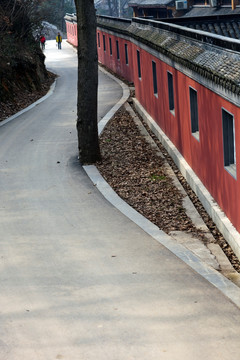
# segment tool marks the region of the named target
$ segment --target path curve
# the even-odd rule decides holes
[[[57,359],[80,360],[182,360],[208,360],[238,358],[240,351],[239,337],[240,333],[240,310],[220,292],[106,201],[89,179],[77,160],[77,143],[75,126],[76,114],[76,52],[65,42],[61,51],[53,47],[54,43],[48,42],[46,48],[47,66],[59,74],[53,95],[16,119],[0,127],[0,229],[0,360],[48,360]],[[102,90],[108,92],[111,85],[115,88],[117,95],[114,102],[121,97],[121,88],[103,74],[101,82],[107,84]],[[113,105],[103,104],[105,98],[101,100],[103,109],[102,117]]]

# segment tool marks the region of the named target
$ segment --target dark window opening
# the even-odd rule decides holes
[[[195,133],[199,131],[198,114],[198,106],[197,95],[197,91],[190,87],[189,89],[190,101],[190,107],[191,125],[191,129],[192,133]]]
[[[98,46],[100,49],[100,34],[98,32]]]
[[[112,45],[111,38],[109,38],[109,47],[110,55],[112,55]]]
[[[119,60],[120,59],[119,48],[119,44],[118,40],[116,40],[116,44],[117,54],[117,59]]]
[[[129,62],[128,59],[128,47],[126,43],[125,45],[125,61],[127,66]]]
[[[103,35],[103,46],[105,52],[106,50],[106,46],[105,39],[105,35]]]
[[[152,66],[153,82],[153,87],[154,93],[156,96],[158,92],[157,81],[156,65],[156,64],[153,60],[152,62]]]
[[[137,58],[138,72],[138,76],[141,80],[141,66],[140,57],[140,53],[138,49],[137,52]]]
[[[169,107],[170,111],[174,111],[174,97],[173,80],[173,76],[169,71],[168,73],[168,87],[169,103]]]
[[[233,165],[236,163],[235,158],[235,149],[234,128],[234,120],[233,115],[232,115],[223,109],[222,110],[222,116],[223,132],[223,136],[224,156],[224,166],[228,166]]]

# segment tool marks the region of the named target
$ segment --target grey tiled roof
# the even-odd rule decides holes
[[[231,80],[237,84],[238,85],[240,85],[240,71],[239,62],[240,56],[239,58],[235,58],[228,55],[228,56],[224,54],[217,54],[216,52],[212,51],[207,51],[207,50],[194,59],[194,62],[197,64],[207,68],[207,69],[211,70],[217,74],[221,75],[221,76]]]
[[[186,18],[187,17],[195,17],[212,16],[229,15],[236,14],[240,14],[240,7],[235,8],[237,9],[232,10],[230,6],[226,7],[223,7],[223,6],[219,8],[207,6],[195,6],[191,9],[184,15],[182,17]]]
[[[145,7],[161,7],[169,4],[175,1],[171,0],[133,0],[128,3],[128,4],[131,8],[132,6]]]
[[[207,23],[208,22],[198,23],[187,25],[184,25],[193,29],[201,30],[209,32],[215,34],[225,36],[236,39],[240,39],[240,18],[239,20],[225,21],[226,22],[220,21],[213,22]]]
[[[240,39],[240,6],[234,10],[231,9],[231,7],[222,7],[218,9],[207,6],[195,6],[183,16],[178,18],[174,18],[174,23],[192,28],[193,29],[205,31],[215,34],[229,37],[235,39]]]
[[[171,24],[161,25],[157,27],[150,26],[148,21],[145,27],[141,21],[140,23],[134,22],[123,23],[116,21],[106,20],[100,17],[98,19],[98,26],[111,30],[116,31],[131,37],[140,43],[144,44],[165,55],[169,58],[194,72],[198,73],[202,76],[233,93],[240,96],[240,53],[236,51],[227,51],[224,47],[214,46],[204,42],[204,37],[197,40],[192,39],[187,35],[188,29],[184,30],[185,35],[179,36],[177,28],[176,32],[169,30],[166,31],[165,27],[169,25],[171,30]],[[202,36],[199,32],[199,37]],[[160,28],[162,25],[163,29]]]
[[[216,8],[208,6],[198,6],[194,5],[190,10],[189,9],[185,15],[168,19],[161,19],[161,21],[168,23],[175,24],[193,29],[200,30],[214,34],[229,37],[235,39],[240,39],[240,7],[235,8],[237,9],[232,10],[230,6],[223,6],[219,8]]]

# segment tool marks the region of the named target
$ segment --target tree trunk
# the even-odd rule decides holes
[[[65,22],[64,18],[65,14],[65,0],[61,0],[61,11],[60,9],[61,15],[61,29],[63,33],[65,30]]]
[[[90,164],[94,163],[100,159],[100,153],[98,137],[97,116],[97,99],[98,77],[98,64],[96,38],[96,17],[94,4],[94,0],[75,0],[77,14],[78,30],[78,93],[77,116],[78,147],[79,149],[79,159],[82,164]]]
[[[108,0],[108,1],[109,15],[112,16],[113,16],[112,5],[111,4],[111,0]]]

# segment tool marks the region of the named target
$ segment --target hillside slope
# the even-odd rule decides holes
[[[23,94],[30,94],[34,91],[41,91],[43,85],[48,78],[49,77],[45,67],[44,61],[45,57],[39,46],[39,42],[32,36],[33,28],[35,25],[29,17],[27,9],[23,6],[21,2],[17,2],[17,5],[13,5],[14,1],[8,0],[6,4],[1,4],[0,7],[0,68],[0,105],[2,109],[6,103],[12,102],[12,104],[17,103]]]

